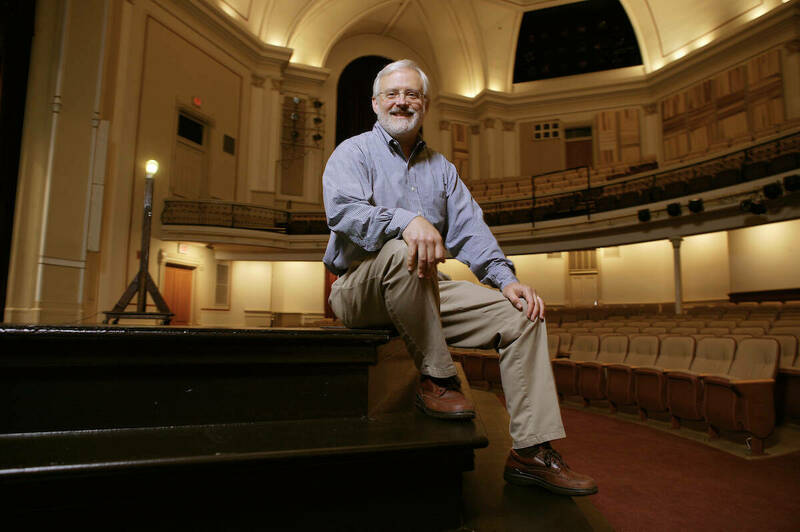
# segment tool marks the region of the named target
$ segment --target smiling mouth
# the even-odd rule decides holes
[[[415,113],[411,112],[398,111],[394,111],[389,114],[393,116],[408,117],[413,117]]]

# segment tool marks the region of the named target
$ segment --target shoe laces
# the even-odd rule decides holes
[[[460,381],[458,376],[454,376],[445,378],[438,378],[427,376],[426,378],[430,380],[434,384],[442,390],[438,391],[440,396],[444,395],[447,391],[451,390],[460,391]]]
[[[547,443],[542,444],[542,451],[541,458],[544,462],[547,467],[551,467],[554,463],[560,466],[564,466],[563,458],[561,456],[556,450],[552,448],[548,441]]]

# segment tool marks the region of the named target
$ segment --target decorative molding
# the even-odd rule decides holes
[[[266,77],[253,73],[251,79],[251,85],[257,88],[263,88],[264,84],[266,80]]]
[[[245,27],[209,5],[208,0],[174,0],[174,4],[184,10],[188,14],[196,18],[201,26],[207,27],[222,37],[224,41],[232,46],[256,65],[279,72],[281,68],[285,68],[293,53],[293,49],[285,47],[268,44],[248,31]]]
[[[271,89],[276,91],[280,91],[282,86],[282,82],[280,79],[274,78],[270,78],[271,85]]]
[[[656,103],[649,103],[643,105],[643,108],[645,115],[650,115],[657,114],[658,110],[658,104]]]
[[[327,80],[331,72],[330,68],[318,67],[297,63],[289,63],[284,70],[284,80],[289,81],[305,82],[306,83],[310,82],[314,84],[321,85]]]
[[[495,127],[495,119],[493,118],[485,118],[482,123],[484,129],[494,129]]]
[[[63,259],[54,257],[40,256],[39,260],[39,264],[72,268],[83,269],[86,267],[86,261],[82,260],[77,260]]]
[[[470,128],[470,133],[473,135],[479,135],[480,133],[480,125],[476,125],[478,124],[474,125],[471,125]]]
[[[52,112],[56,114],[60,113],[61,107],[62,107],[62,103],[61,96],[57,94],[53,96],[53,100],[51,106]]]
[[[446,120],[441,120],[439,123],[439,129],[442,131],[449,131],[451,128],[451,122]]]
[[[785,43],[785,49],[790,53],[796,53],[800,52],[800,39],[794,39]]]
[[[516,123],[515,122],[507,121],[502,121],[503,130],[506,131],[514,131]]]

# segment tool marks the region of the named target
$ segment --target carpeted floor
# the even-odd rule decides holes
[[[616,530],[800,530],[800,452],[759,460],[748,460],[654,428],[571,407],[562,407],[562,413],[568,436],[564,439],[553,443],[573,469],[592,475],[598,481],[599,493],[590,498],[592,503]]]

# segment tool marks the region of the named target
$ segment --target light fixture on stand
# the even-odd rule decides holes
[[[131,282],[115,306],[111,311],[103,311],[106,316],[104,323],[111,321],[116,324],[120,318],[145,319],[152,319],[161,320],[164,325],[168,325],[173,315],[160,293],[148,270],[152,212],[154,177],[159,168],[158,161],[150,159],[145,164],[145,175],[144,210],[143,216],[141,248],[140,255],[140,266],[138,274]],[[146,312],[147,293],[149,292],[159,312]],[[137,311],[127,313],[126,308],[136,294],[138,294],[137,305]]]

